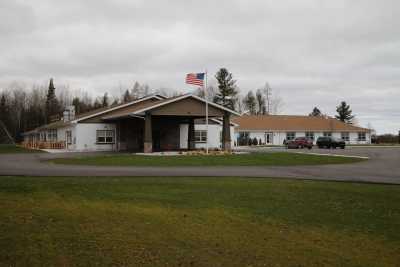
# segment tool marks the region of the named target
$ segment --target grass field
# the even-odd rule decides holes
[[[26,149],[22,147],[16,146],[17,145],[0,144],[0,154],[13,153],[30,153],[34,152],[39,153],[43,151],[38,150],[34,150]]]
[[[364,161],[364,159],[344,157],[324,156],[300,154],[280,152],[274,153],[260,153],[248,154],[226,155],[212,155],[204,156],[196,155],[174,156],[154,156],[132,155],[123,154],[117,155],[112,155],[92,156],[72,158],[58,159],[52,160],[52,162],[60,164],[97,165],[124,166],[212,166],[278,166],[301,165],[339,164],[344,163],[351,163]]]
[[[398,266],[400,259],[400,186],[271,179],[231,178],[83,178],[0,177],[0,266],[167,266]]]

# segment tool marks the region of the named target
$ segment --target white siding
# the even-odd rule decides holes
[[[78,123],[75,127],[75,133],[77,134],[73,136],[73,141],[76,135],[76,143],[75,148],[77,151],[111,151],[116,150],[116,144],[97,144],[96,135],[97,130],[115,130],[115,124],[109,123]],[[115,142],[115,135],[114,140]]]
[[[370,144],[371,142],[371,138],[369,133],[366,133],[366,141],[359,141],[358,138],[358,132],[350,132],[349,134],[350,140],[347,144]],[[278,132],[273,132],[273,138],[273,145],[283,145],[283,143],[286,138],[287,131],[280,131]],[[266,131],[246,131],[249,132],[249,138],[254,139],[252,138],[256,138],[259,140],[261,137],[262,142],[265,142],[265,133],[273,131],[264,130]],[[318,137],[323,136],[323,132],[321,131],[318,131],[314,132],[314,143],[315,143]],[[306,131],[296,131],[295,134],[296,137],[305,137],[305,135]],[[341,132],[332,132],[332,137],[333,137],[341,139]],[[239,132],[239,131],[234,132],[237,140]],[[240,131],[243,132],[247,132],[245,131]],[[289,131],[287,132],[291,132],[293,131]]]
[[[209,148],[221,148],[222,146],[221,142],[220,141],[220,137],[222,130],[222,125],[216,124],[210,124],[208,127],[208,144]],[[181,124],[180,127],[180,148],[183,149],[187,149],[188,139],[188,124]],[[231,126],[231,145],[233,148],[235,142],[234,135],[235,135],[233,126]],[[204,124],[195,124],[195,130],[206,130],[206,125]],[[204,148],[206,148],[206,143],[195,143],[195,148],[199,149]]]
[[[71,126],[57,129],[57,141],[62,141],[66,142],[66,133],[67,131],[71,131],[72,136],[71,138],[72,144],[66,144],[66,149],[71,150],[75,150],[76,148],[76,142],[74,142],[74,140],[76,141],[76,130],[75,132],[76,127],[75,126],[77,125],[73,125]]]

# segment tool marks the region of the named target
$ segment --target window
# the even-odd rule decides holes
[[[96,137],[97,143],[102,144],[110,144],[114,143],[114,130],[97,130],[96,133]]]
[[[325,137],[332,137],[332,132],[324,132],[323,135]]]
[[[366,141],[366,133],[364,132],[359,132],[358,135],[358,141]]]
[[[46,132],[41,132],[40,135],[40,141],[42,141],[46,142]]]
[[[72,144],[72,132],[70,131],[66,131],[66,140],[67,144]]]
[[[48,141],[53,142],[57,141],[57,129],[50,129],[49,131],[48,129],[47,135],[47,139]]]
[[[344,141],[349,141],[349,133],[347,132],[342,132],[341,135],[341,139]]]
[[[295,132],[287,132],[286,135],[286,141],[289,141],[295,139],[296,135]]]
[[[314,140],[314,132],[306,132],[306,138],[311,139],[309,140]]]
[[[204,130],[196,130],[195,133],[195,142],[206,142],[207,140],[207,132]]]

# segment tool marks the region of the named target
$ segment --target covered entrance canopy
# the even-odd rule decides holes
[[[189,94],[176,97],[153,101],[142,102],[142,103],[113,111],[100,117],[102,121],[113,122],[117,123],[117,140],[120,144],[119,149],[137,150],[141,150],[147,153],[155,151],[179,149],[180,129],[180,124],[188,124],[188,149],[194,149],[195,145],[195,140],[194,119],[205,118],[206,114],[205,99]],[[208,102],[208,114],[210,118],[222,118],[222,148],[229,151],[231,148],[230,119],[232,115],[241,115],[216,103]]]

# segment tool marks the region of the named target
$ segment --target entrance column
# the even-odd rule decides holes
[[[194,119],[192,118],[189,119],[188,132],[188,150],[194,150],[195,148],[195,128]]]
[[[222,128],[223,126],[222,133],[222,149],[225,151],[231,151],[231,142],[230,123],[230,113],[225,111],[224,114],[223,119],[223,123]]]
[[[145,114],[145,118],[144,137],[144,153],[152,153],[153,149],[152,148],[153,141],[152,140],[152,117],[150,112],[146,112]]]

